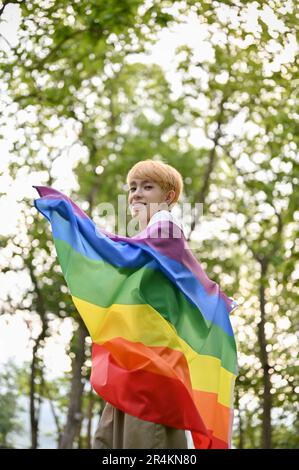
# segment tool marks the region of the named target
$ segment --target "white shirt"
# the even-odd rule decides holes
[[[172,213],[170,211],[166,210],[163,209],[155,213],[151,218],[147,226],[148,227],[159,221],[166,220],[166,221],[170,221],[175,224],[183,231],[184,235],[185,235],[183,226],[178,219],[176,219]]]

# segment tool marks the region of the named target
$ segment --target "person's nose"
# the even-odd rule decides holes
[[[133,197],[133,199],[137,199],[141,197],[142,197],[142,195],[143,191],[141,187],[137,187],[134,192]]]

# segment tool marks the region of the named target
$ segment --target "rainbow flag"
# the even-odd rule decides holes
[[[148,226],[146,230],[131,238],[118,236],[97,228],[91,219],[67,196],[49,187],[35,186],[41,197],[35,201],[35,207],[50,221],[59,261],[74,303],[84,321],[93,341],[91,383],[97,393],[116,408],[144,420],[191,431],[195,448],[230,448],[233,413],[233,392],[237,369],[237,351],[228,313],[238,305],[221,291],[218,284],[210,280],[190,250],[182,233],[178,236],[178,226],[168,221],[159,221]],[[165,229],[169,236],[164,237]]]

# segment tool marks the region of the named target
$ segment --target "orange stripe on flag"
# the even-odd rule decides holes
[[[185,357],[181,352],[165,347],[147,346],[139,342],[132,342],[128,341],[123,338],[118,337],[103,343],[102,346],[113,354],[114,358],[119,364],[121,366],[129,370],[143,367],[147,370],[156,374],[163,375],[181,380],[187,388],[192,397],[192,388],[190,379],[188,363]]]
[[[213,429],[213,435],[222,441],[229,442],[229,437],[231,417],[232,412],[231,409],[217,402],[217,394],[208,392],[204,392],[196,390],[193,390],[193,394],[196,406],[205,424],[208,429]]]

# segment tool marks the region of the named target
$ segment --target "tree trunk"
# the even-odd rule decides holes
[[[78,433],[81,423],[81,417],[82,397],[84,386],[82,378],[82,366],[84,365],[85,357],[85,339],[88,333],[82,321],[80,320],[77,336],[76,350],[72,365],[72,376],[70,398],[66,424],[62,435],[59,447],[61,449],[69,449],[73,448],[74,441]]]
[[[46,336],[47,325],[45,305],[41,289],[39,287],[37,279],[35,275],[31,257],[27,264],[34,287],[36,296],[36,310],[40,317],[42,324],[42,329],[36,340],[32,351],[32,355],[30,379],[30,393],[29,391],[30,408],[31,441],[31,448],[35,450],[38,446],[38,437],[39,415],[41,400],[41,391],[40,389],[39,400],[36,396],[36,373],[38,369],[38,360],[37,353]],[[40,369],[41,377],[42,379],[42,369]],[[41,382],[41,389],[42,387],[42,380]]]
[[[266,321],[265,310],[265,287],[264,282],[265,282],[268,264],[265,260],[261,260],[261,276],[259,290],[259,295],[261,318],[260,322],[258,324],[258,336],[261,362],[263,371],[263,403],[262,426],[262,448],[267,449],[271,449],[271,419],[272,397],[270,392],[271,384],[269,369],[268,354],[266,349],[267,343],[266,344],[265,325]]]
[[[210,183],[211,175],[214,169],[216,162],[216,151],[219,140],[221,136],[221,126],[223,123],[223,110],[226,99],[224,96],[221,102],[218,116],[217,121],[217,127],[214,138],[214,144],[209,154],[209,159],[204,172],[203,179],[201,187],[195,196],[194,201],[195,203],[198,202],[204,205],[207,197]],[[190,232],[186,240],[189,241],[198,221],[201,214],[199,213],[195,213],[190,227]]]
[[[48,394],[48,399],[50,407],[53,417],[56,426],[57,438],[57,447],[59,447],[59,445],[61,438],[61,428],[58,414],[56,411],[53,399],[52,398],[50,388],[46,386],[47,396]]]
[[[36,409],[35,402],[35,383],[36,361],[36,354],[38,347],[38,343],[36,342],[33,349],[32,356],[31,366],[30,381],[30,397],[29,395],[30,403],[30,415],[31,437],[31,448],[35,450],[38,446],[38,413]]]
[[[241,449],[245,448],[244,447],[244,436],[243,423],[243,419],[241,410],[240,405],[240,401],[239,392],[237,388],[236,393],[236,409],[238,410],[239,426],[238,425],[239,437],[238,448]]]
[[[88,421],[87,426],[87,444],[86,444],[89,449],[92,447],[92,424],[94,404],[95,404],[92,387],[90,387],[90,389],[88,399],[88,404],[87,417]]]

